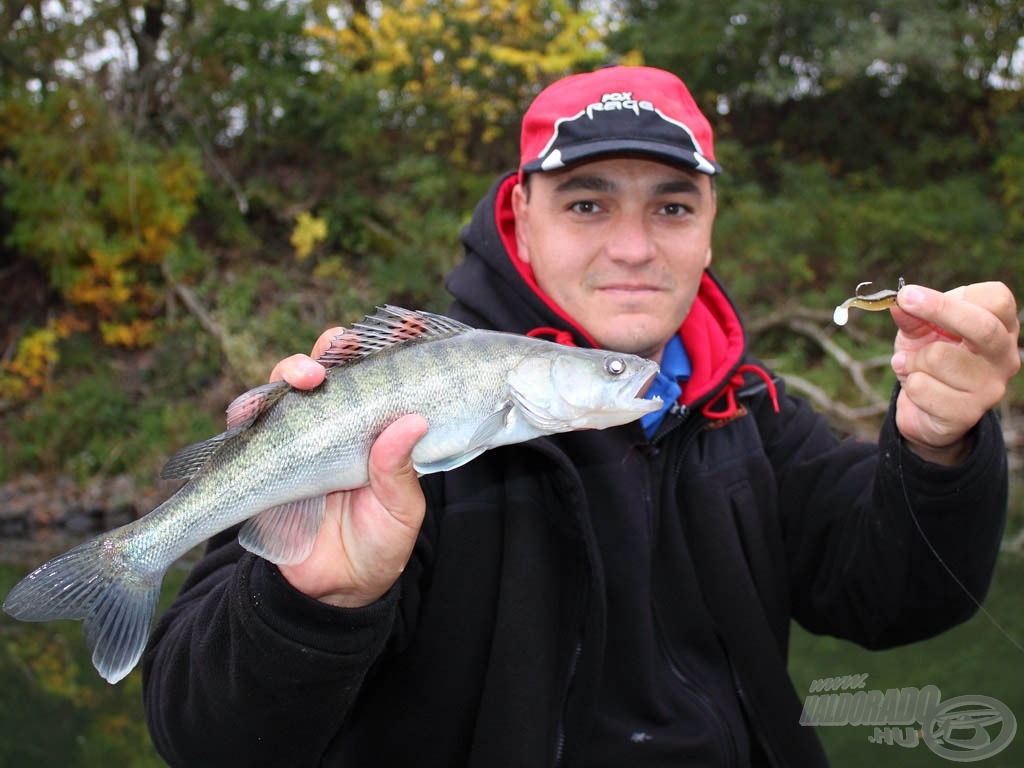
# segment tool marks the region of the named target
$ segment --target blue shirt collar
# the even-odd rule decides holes
[[[649,399],[655,396],[662,397],[663,403],[661,410],[641,416],[641,423],[649,439],[654,435],[669,410],[678,400],[682,393],[680,381],[684,382],[690,377],[692,370],[690,360],[678,333],[667,343],[662,355],[661,368],[644,397]]]

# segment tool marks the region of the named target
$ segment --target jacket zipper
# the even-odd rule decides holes
[[[750,723],[752,734],[761,748],[770,765],[774,768],[778,768],[782,765],[776,755],[771,742],[765,735],[757,719],[745,690],[737,679],[735,669],[730,661],[734,684],[738,697]]]
[[[568,696],[574,680],[579,660],[582,653],[582,642],[577,640],[570,662],[568,671],[565,698],[563,702],[563,711],[557,729],[554,759],[553,765],[557,767],[561,764],[564,757],[566,740],[565,723],[565,711],[568,706]]]
[[[733,682],[733,686],[743,709],[746,713],[750,724],[750,729],[771,765],[776,768],[782,765],[779,760],[767,735],[758,719],[745,690],[738,679],[732,659],[727,657]],[[699,428],[695,427],[690,429],[684,436],[681,448],[675,468],[673,482],[677,487],[682,471],[684,460]],[[673,672],[679,675],[674,660],[668,656]],[[682,404],[680,408],[685,418],[686,412],[686,406]],[[670,429],[666,431],[665,435],[680,425],[676,424]],[[750,394],[757,391],[758,387],[754,387],[752,391],[743,394]],[[736,747],[730,738],[734,752]],[[702,420],[697,420],[698,426]],[[660,621],[658,626],[660,634]]]
[[[724,745],[727,756],[727,765],[739,765],[739,758],[735,741],[720,712],[708,694],[693,678],[682,671],[671,651],[671,646],[667,640],[657,608],[652,601],[651,607],[658,639],[663,653],[673,674],[679,683],[696,698],[707,713],[715,727],[719,741]],[[675,467],[673,483],[677,486],[684,461],[705,419],[692,418],[692,412],[683,404],[669,411],[678,417],[663,433],[656,436],[660,440],[670,433],[684,427],[688,428],[681,436],[678,456]]]
[[[724,747],[726,755],[726,765],[733,766],[739,765],[739,758],[735,741],[718,708],[703,688],[697,684],[696,680],[683,673],[669,649],[669,645],[665,638],[657,610],[652,606],[658,635],[658,639],[662,647],[662,652],[668,661],[670,669],[677,680],[690,695],[697,699],[709,717],[714,726],[718,740]]]

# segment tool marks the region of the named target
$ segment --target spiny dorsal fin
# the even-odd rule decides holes
[[[316,362],[327,368],[345,364],[366,354],[359,334],[352,330],[342,329],[341,333],[332,338],[329,348],[316,358]]]
[[[386,305],[349,329],[345,329],[332,340],[331,347],[317,358],[317,362],[328,368],[352,362],[394,345],[433,338],[443,338],[471,330],[471,327],[445,316],[419,310],[415,311]]]

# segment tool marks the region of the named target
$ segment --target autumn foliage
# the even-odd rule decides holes
[[[0,368],[1,476],[19,471],[129,472],[147,450],[153,463],[193,434],[181,414],[198,409],[212,419],[238,389],[260,383],[275,360],[308,345],[327,326],[352,321],[380,302],[443,310],[443,277],[459,259],[458,232],[495,176],[516,164],[519,115],[529,99],[554,78],[613,62],[652,63],[682,74],[714,123],[721,177],[713,263],[753,328],[775,315],[822,318],[817,330],[829,340],[828,311],[863,279],[891,285],[899,275],[942,288],[975,279],[1003,279],[1021,296],[1020,242],[1024,229],[1024,103],[1021,90],[1024,20],[1019,4],[989,0],[968,4],[895,2],[808,4],[799,0],[757,0],[747,3],[446,0],[144,3],[99,0],[78,6],[17,3],[0,8]],[[768,324],[754,341],[773,367],[836,402],[863,397],[822,347]],[[833,339],[848,356],[882,356],[892,334],[881,321]],[[889,383],[881,370],[873,397],[884,399]],[[51,426],[74,424],[74,436]]]

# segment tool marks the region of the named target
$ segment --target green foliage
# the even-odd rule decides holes
[[[956,3],[766,0],[744,3],[627,1],[611,3],[411,0],[387,4],[303,2],[195,3],[134,8],[103,0],[81,7],[73,25],[47,5],[0,10],[0,53],[13,65],[0,76],[0,227],[5,262],[39,264],[57,292],[4,316],[15,318],[0,357],[0,403],[24,403],[1,413],[18,440],[4,439],[6,470],[106,471],[141,451],[146,441],[166,441],[163,454],[184,441],[160,420],[177,418],[189,400],[215,424],[226,401],[243,387],[260,383],[277,359],[307,347],[326,326],[353,321],[382,301],[440,309],[446,304],[442,278],[461,256],[457,233],[496,174],[516,164],[521,109],[547,81],[618,59],[667,67],[681,73],[713,119],[722,164],[714,266],[750,320],[789,306],[826,313],[862,280],[891,285],[899,275],[942,288],[977,279],[1002,278],[1021,293],[1018,262],[1024,223],[1024,124],[1019,76],[1009,67],[1024,27],[1024,11],[1002,0]],[[812,345],[774,331],[759,340],[765,354],[823,386],[835,397],[854,397],[841,369]],[[134,377],[122,390],[97,383],[116,366]],[[122,51],[82,57],[102,40],[120,40]],[[860,340],[848,350],[857,356],[876,354],[874,341]],[[75,350],[113,361],[104,373]],[[880,324],[876,335],[883,348],[891,331]]]
[[[130,368],[130,359],[112,360],[99,354],[95,344],[84,337],[61,344],[64,363],[77,375],[37,397],[20,410],[0,416],[0,431],[5,435],[0,444],[0,481],[12,479],[16,473],[57,471],[82,482],[96,475],[130,474],[152,481],[169,448],[178,447],[216,433],[221,427],[208,412],[189,399],[166,399],[196,391],[210,374],[203,375],[195,349],[190,360],[159,371]],[[161,398],[146,397],[156,379],[163,392]]]
[[[898,276],[944,289],[987,275],[995,279],[1013,280],[1016,246],[1005,237],[1007,214],[994,205],[977,175],[964,174],[918,189],[885,185],[869,172],[845,183],[830,176],[823,165],[783,164],[771,194],[757,184],[733,184],[726,178],[720,184],[720,214],[715,237],[716,269],[749,307],[767,309],[781,301],[803,296],[807,305],[837,303],[861,280],[893,285]]]
[[[895,94],[907,78],[927,77],[943,90],[958,90],[971,83],[973,93],[986,88],[989,81],[1020,84],[1020,73],[1011,72],[1012,56],[1024,31],[1024,13],[1019,4],[996,0],[983,0],[966,4],[948,0],[844,0],[836,3],[819,0],[759,0],[710,4],[693,0],[634,0],[624,3],[628,20],[610,42],[621,49],[640,48],[649,63],[681,73],[709,105],[747,103],[797,101],[842,89],[865,74],[878,84],[883,94]]]
[[[156,339],[155,319],[161,295],[160,263],[177,250],[180,237],[192,213],[202,174],[186,146],[164,151],[131,136],[95,93],[87,89],[67,88],[40,100],[24,98],[0,105],[0,118],[6,130],[0,136],[7,161],[0,168],[0,187],[4,192],[2,204],[10,218],[4,243],[16,254],[41,266],[67,304],[66,317],[25,333],[18,357],[0,364],[0,393],[21,399],[46,384],[38,350],[47,338],[46,368],[56,365],[56,338],[95,328],[107,344],[129,348],[150,346]]]
[[[99,0],[84,4],[10,3],[0,6],[0,347],[0,482],[26,472],[78,478],[126,472],[149,480],[171,450],[220,431],[223,407],[244,387],[263,382],[274,361],[307,348],[325,327],[353,321],[382,301],[441,310],[446,303],[441,278],[459,259],[458,231],[496,174],[516,164],[520,111],[543,84],[614,60],[663,66],[682,75],[715,124],[721,177],[714,266],[750,322],[774,313],[819,313],[821,333],[857,360],[886,357],[893,331],[885,316],[865,316],[840,334],[828,324],[830,309],[864,279],[891,286],[899,275],[941,288],[979,279],[1002,279],[1024,297],[1020,258],[1024,224],[1024,109],[1019,62],[1024,6],[1003,0],[916,0],[590,1],[407,0],[391,3],[255,0],[248,2],[129,3]],[[112,689],[96,679],[80,646],[79,627],[30,626],[14,640],[8,624],[0,624],[0,702],[11,738],[0,738],[0,765],[156,765],[138,710],[138,679]],[[755,351],[782,372],[799,374],[840,402],[860,402],[847,370],[805,336],[775,326],[759,335]],[[860,657],[832,657],[828,646],[797,636],[795,673],[817,677],[862,671]],[[1016,378],[1002,413],[1019,420],[1024,377]],[[883,364],[867,377],[877,397],[885,397],[893,379]],[[863,746],[835,741],[830,747],[863,763]],[[26,274],[44,276],[32,290],[19,290]],[[1001,696],[997,688],[961,690]]]

